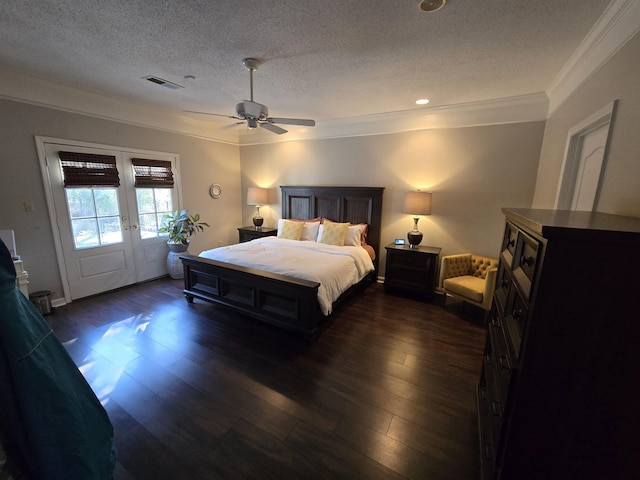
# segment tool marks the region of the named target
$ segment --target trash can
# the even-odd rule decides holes
[[[47,315],[52,313],[51,296],[51,291],[39,291],[33,293],[29,295],[29,298],[39,312],[43,315]]]

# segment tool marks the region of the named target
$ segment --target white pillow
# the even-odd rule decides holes
[[[361,246],[362,242],[362,235],[367,227],[367,224],[359,224],[355,225],[350,225],[348,228],[344,243],[345,246]]]
[[[304,222],[304,226],[300,240],[313,241],[317,241],[318,234],[320,226],[320,221],[315,222]]]

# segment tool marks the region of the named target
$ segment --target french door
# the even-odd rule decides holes
[[[50,216],[54,227],[54,233],[65,293],[65,299],[69,301],[152,279],[166,274],[167,237],[157,233],[164,214],[178,208],[179,202],[178,181],[175,188],[135,188],[135,176],[131,158],[146,158],[170,162],[172,170],[177,177],[177,155],[162,153],[122,149],[47,139],[37,139],[40,153],[44,159],[45,185],[48,195]],[[65,170],[60,152],[67,152],[71,155],[84,154],[97,158],[114,158],[119,178],[119,186],[85,186],[65,188]]]

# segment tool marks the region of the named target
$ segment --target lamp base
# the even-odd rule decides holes
[[[413,230],[408,232],[407,237],[409,244],[410,244],[410,248],[418,248],[423,238],[423,234],[422,233],[418,231]]]
[[[253,223],[256,229],[256,230],[260,230],[262,226],[264,221],[263,217],[259,216],[254,216],[253,219]]]

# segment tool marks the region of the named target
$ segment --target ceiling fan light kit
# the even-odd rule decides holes
[[[285,124],[315,127],[315,121],[310,119],[278,118],[268,116],[268,109],[265,105],[255,102],[253,96],[253,73],[262,62],[254,58],[244,58],[241,63],[250,71],[250,100],[244,100],[236,104],[236,115],[232,116],[212,113],[191,111],[186,112],[218,116],[246,121],[249,129],[263,128],[276,134],[283,134],[288,132],[275,124]]]

